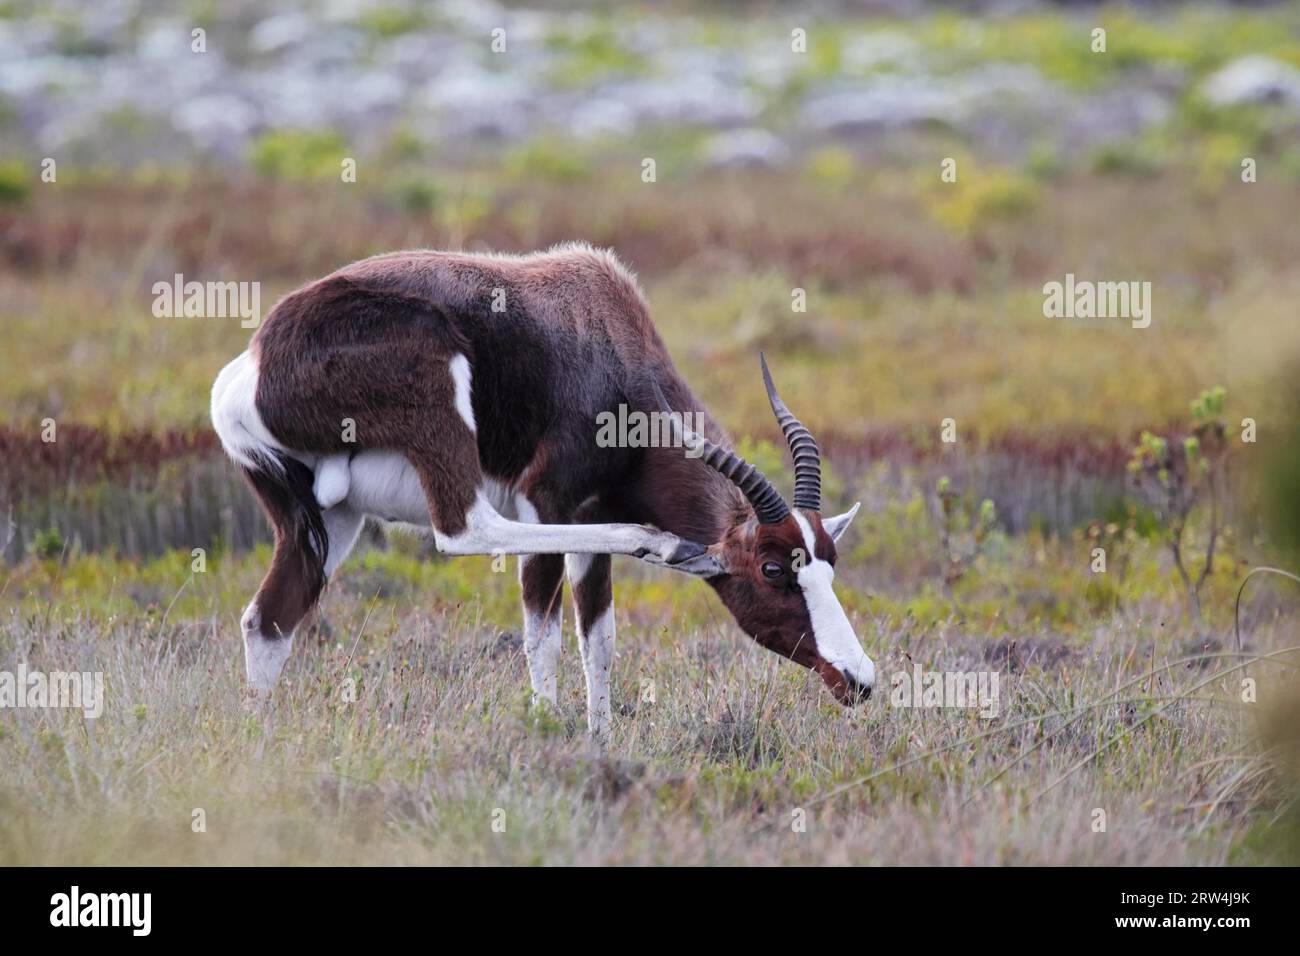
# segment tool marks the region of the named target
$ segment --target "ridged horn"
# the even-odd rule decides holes
[[[790,411],[778,395],[764,356],[760,352],[760,361],[764,383],[771,407],[787,441],[793,456],[795,472],[793,503],[795,507],[820,512],[821,478],[820,452],[815,440],[809,431]]]
[[[660,409],[668,415],[676,436],[686,447],[703,449],[701,457],[705,463],[728,479],[741,491],[752,506],[760,524],[778,524],[789,516],[789,508],[779,493],[759,470],[732,452],[685,427],[680,414],[673,411],[656,381],[651,382]]]

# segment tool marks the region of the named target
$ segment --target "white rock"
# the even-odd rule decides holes
[[[172,113],[172,121],[175,128],[187,134],[194,142],[206,147],[241,139],[249,134],[259,120],[259,114],[255,107],[238,97],[230,94],[215,94],[181,102]]]
[[[704,160],[711,165],[725,167],[779,167],[788,162],[792,151],[782,140],[766,129],[750,127],[726,131],[710,138],[703,147]]]
[[[1250,55],[1235,60],[1207,78],[1203,85],[1202,90],[1208,101],[1217,106],[1278,102],[1300,107],[1300,70],[1272,58],[1259,55]]]
[[[251,31],[249,37],[249,44],[252,49],[264,53],[273,52],[297,44],[314,32],[312,19],[301,13],[287,13],[269,17],[259,22]]]

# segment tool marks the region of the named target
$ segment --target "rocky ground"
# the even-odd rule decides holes
[[[1065,13],[1053,4],[991,4],[981,19],[936,15],[922,3],[868,4],[868,9],[816,6],[798,13],[707,8],[702,15],[665,14],[648,7],[545,10],[462,0],[415,4],[293,0],[267,5],[222,3],[219,16],[200,4],[167,12],[137,0],[107,4],[49,3],[32,14],[0,13],[0,102],[6,152],[81,156],[98,163],[153,164],[199,156],[218,162],[244,158],[259,135],[284,128],[337,130],[362,153],[397,137],[435,145],[446,153],[552,135],[581,147],[667,129],[692,137],[705,163],[783,166],[811,147],[834,141],[862,149],[897,140],[900,130],[942,128],[1005,160],[1046,148],[1069,155],[1124,141],[1167,121],[1188,95],[1222,108],[1267,100],[1300,112],[1300,53],[1287,36],[1285,11],[1254,12],[1255,28],[1240,28],[1230,8],[1130,13],[1113,8]],[[1107,52],[1092,52],[1091,30],[1107,28]],[[1218,31],[1223,41],[1207,46],[1178,39]]]

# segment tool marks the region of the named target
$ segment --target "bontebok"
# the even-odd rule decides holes
[[[700,405],[672,363],[633,276],[610,254],[580,245],[517,258],[419,251],[366,258],[287,296],[266,316],[247,350],[221,371],[213,388],[211,417],[227,452],[241,466],[275,529],[272,567],[241,618],[248,682],[261,693],[272,689],[289,654],[295,629],[353,546],[366,515],[431,528],[439,551],[451,555],[520,554],[525,650],[534,693],[554,704],[561,639],[561,590],[566,573],[572,587],[587,690],[589,728],[600,739],[608,735],[614,626],[610,556],[618,553],[707,580],[744,630],[763,646],[814,670],[843,704],[869,696],[875,672],[832,588],[837,542],[857,512],[822,518],[819,450],[811,435],[783,404],[763,362],[764,385],[794,459],[795,491],[788,505],[763,475],[730,451],[727,435]],[[669,441],[597,441],[598,424],[623,407],[671,428]]]

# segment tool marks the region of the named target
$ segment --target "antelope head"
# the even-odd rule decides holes
[[[679,415],[672,413],[660,391],[657,400],[670,417],[680,442],[707,465],[722,474],[742,492],[750,508],[736,511],[720,538],[690,564],[689,572],[708,579],[741,628],[762,646],[817,672],[841,704],[852,705],[870,696],[876,668],[864,651],[832,587],[838,555],[835,547],[860,507],[827,519],[821,516],[821,468],[819,448],[809,431],[792,414],[777,393],[764,358],[760,362],[770,404],[790,448],[796,473],[793,500],[789,505],[759,471],[732,452],[685,428]]]

